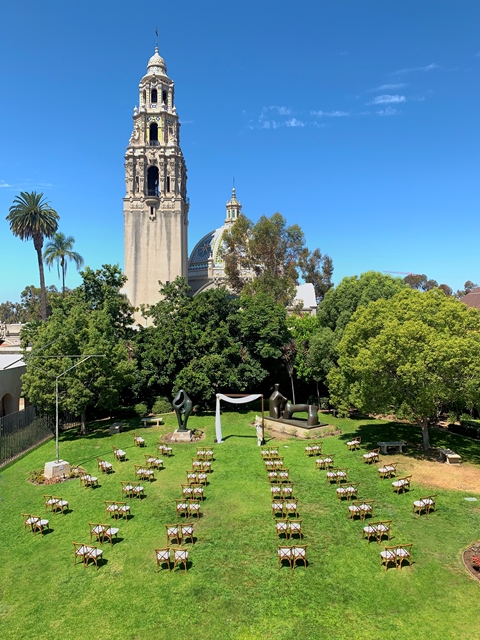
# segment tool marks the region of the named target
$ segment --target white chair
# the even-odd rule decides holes
[[[283,562],[287,561],[290,568],[292,568],[292,548],[289,546],[279,546],[277,554],[278,554],[278,568],[281,568]]]

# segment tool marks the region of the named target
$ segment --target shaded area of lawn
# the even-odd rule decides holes
[[[161,435],[175,430],[175,415],[165,416],[165,426],[142,428],[138,419],[128,420],[125,432],[110,437],[107,422],[89,425],[89,434],[82,439],[72,432],[61,434],[60,456],[99,476],[101,486],[93,491],[82,488],[77,480],[50,487],[36,487],[24,481],[29,471],[54,458],[54,442],[49,441],[0,473],[1,518],[0,535],[0,634],[2,638],[75,638],[80,640],[103,636],[113,639],[190,639],[195,636],[211,639],[351,639],[446,638],[477,639],[478,584],[462,569],[461,551],[479,538],[479,503],[465,501],[463,492],[438,490],[438,512],[422,519],[411,514],[412,502],[425,491],[412,480],[412,492],[397,497],[388,480],[379,480],[376,467],[363,464],[362,451],[348,452],[345,442],[358,432],[364,449],[375,448],[378,440],[406,440],[411,446],[399,466],[417,454],[416,446],[422,441],[419,427],[372,420],[331,419],[343,432],[339,436],[322,439],[324,450],[335,455],[337,465],[348,469],[350,482],[360,482],[360,497],[375,500],[375,519],[392,519],[392,543],[413,543],[413,570],[381,570],[378,544],[361,540],[362,523],[346,519],[347,503],[340,503],[322,471],[315,469],[314,459],[304,456],[305,441],[283,437],[277,442],[293,480],[308,551],[309,569],[277,569],[277,546],[268,481],[250,422],[256,413],[225,411],[221,417],[225,443],[215,446],[215,459],[202,509],[203,517],[195,525],[196,545],[191,550],[189,572],[155,572],[154,549],[166,546],[164,524],[176,522],[174,499],[179,498],[198,443],[174,445],[174,457],[164,459],[166,469],[156,474],[156,482],[145,482],[146,499],[129,499],[133,518],[118,521],[119,542],[101,545],[106,561],[98,570],[73,565],[72,541],[89,542],[89,522],[106,522],[103,500],[121,500],[120,480],[134,480],[134,464],[144,463],[144,453],[154,453]],[[69,500],[71,512],[64,516],[47,514],[53,531],[44,537],[24,533],[20,511],[43,515],[43,493],[53,493]],[[433,446],[448,446],[473,463],[479,461],[480,444],[431,429]],[[206,444],[212,445],[215,434],[213,413],[191,416],[188,426],[204,431]],[[107,476],[97,474],[95,456],[113,462],[115,472]],[[120,464],[113,459],[112,444],[126,450],[128,461]],[[146,439],[146,447],[141,449],[133,445],[133,430]]]

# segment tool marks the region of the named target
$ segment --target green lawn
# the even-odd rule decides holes
[[[0,473],[0,638],[153,639],[341,639],[447,638],[478,639],[479,584],[462,569],[461,552],[480,536],[478,503],[464,500],[468,493],[419,487],[413,476],[411,493],[396,496],[388,480],[380,481],[375,467],[362,464],[361,452],[348,452],[344,442],[358,431],[367,448],[379,439],[403,439],[420,442],[420,434],[412,427],[365,420],[331,419],[344,433],[324,439],[324,451],[336,454],[336,464],[349,468],[349,480],[360,483],[360,497],[375,499],[375,519],[392,519],[393,542],[413,544],[414,569],[381,570],[378,544],[361,540],[362,523],[347,520],[347,505],[336,500],[334,486],[327,486],[325,472],[316,470],[313,458],[304,457],[305,440],[276,440],[293,480],[308,551],[309,567],[277,570],[277,543],[266,471],[257,446],[254,429],[247,424],[254,414],[224,413],[223,422],[224,443],[215,445],[215,459],[201,519],[195,524],[198,541],[190,552],[191,566],[188,572],[156,572],[154,549],[166,545],[164,523],[176,522],[174,498],[179,498],[197,444],[174,445],[174,457],[165,458],[165,468],[147,488],[145,500],[129,499],[133,516],[128,522],[119,520],[119,543],[101,545],[106,561],[101,568],[74,566],[72,541],[89,541],[88,521],[105,522],[104,499],[121,500],[120,480],[133,479],[134,463],[144,462],[143,453],[155,452],[160,434],[174,430],[174,416],[167,416],[165,427],[136,428],[148,445],[142,450],[133,446],[132,429],[111,437],[103,425],[83,439],[66,432],[61,442],[60,455],[72,464],[80,464],[97,476],[95,456],[101,456],[114,463],[115,474],[100,477],[101,486],[94,490],[81,488],[78,479],[51,488],[34,486],[25,481],[29,471],[54,458],[54,441],[49,441]],[[68,500],[72,511],[66,515],[48,515],[53,531],[42,538],[23,531],[21,512],[44,513],[42,494],[54,492]],[[474,463],[480,460],[480,444],[433,431],[434,444],[447,444]],[[412,501],[430,492],[438,494],[438,512],[420,519],[411,513]],[[207,444],[214,444],[214,415],[190,417],[189,427],[205,430]],[[128,461],[120,464],[113,459],[112,443],[127,451]]]

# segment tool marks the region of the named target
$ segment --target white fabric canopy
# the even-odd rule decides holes
[[[242,397],[231,397],[221,394],[216,394],[216,417],[215,421],[216,433],[216,439],[218,443],[223,442],[222,437],[222,433],[220,411],[220,400],[224,400],[230,403],[237,404],[242,404],[254,401],[262,396],[262,394],[254,394]]]

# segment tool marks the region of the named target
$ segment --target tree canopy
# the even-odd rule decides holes
[[[233,392],[242,392],[259,386],[272,372],[279,368],[282,355],[282,346],[288,337],[285,308],[274,303],[272,299],[262,294],[252,298],[245,296],[236,299],[225,289],[211,289],[191,297],[184,277],[163,286],[160,291],[162,299],[149,310],[154,324],[140,330],[136,337],[136,353],[139,364],[138,368],[136,392],[145,398],[166,395],[172,396],[183,386],[196,402],[209,402],[216,392],[227,389]]]
[[[72,236],[66,236],[61,232],[56,232],[50,241],[46,245],[43,257],[46,264],[50,269],[56,262],[58,276],[62,278],[62,296],[65,296],[65,282],[68,264],[69,261],[73,261],[79,271],[83,266],[84,261],[81,255],[73,250],[73,246],[75,241]]]
[[[332,368],[328,376],[332,404],[341,408],[355,407],[365,412],[390,413],[420,423],[422,427],[424,448],[429,448],[428,424],[430,419],[436,419],[440,411],[461,404],[471,409],[480,407],[480,314],[437,289],[422,293],[416,290],[406,289],[388,300],[380,299],[358,309],[345,329],[338,347],[338,367]]]
[[[255,224],[244,215],[240,215],[234,225],[224,236],[223,258],[225,262],[225,271],[229,287],[235,292],[251,296],[261,293],[272,297],[276,302],[286,305],[291,303],[295,295],[295,288],[301,273],[306,282],[313,282],[318,300],[321,299],[331,285],[333,266],[329,256],[323,256],[318,248],[311,254],[306,247],[304,234],[298,224],[288,226],[284,217],[278,212],[269,217],[263,215]]]

